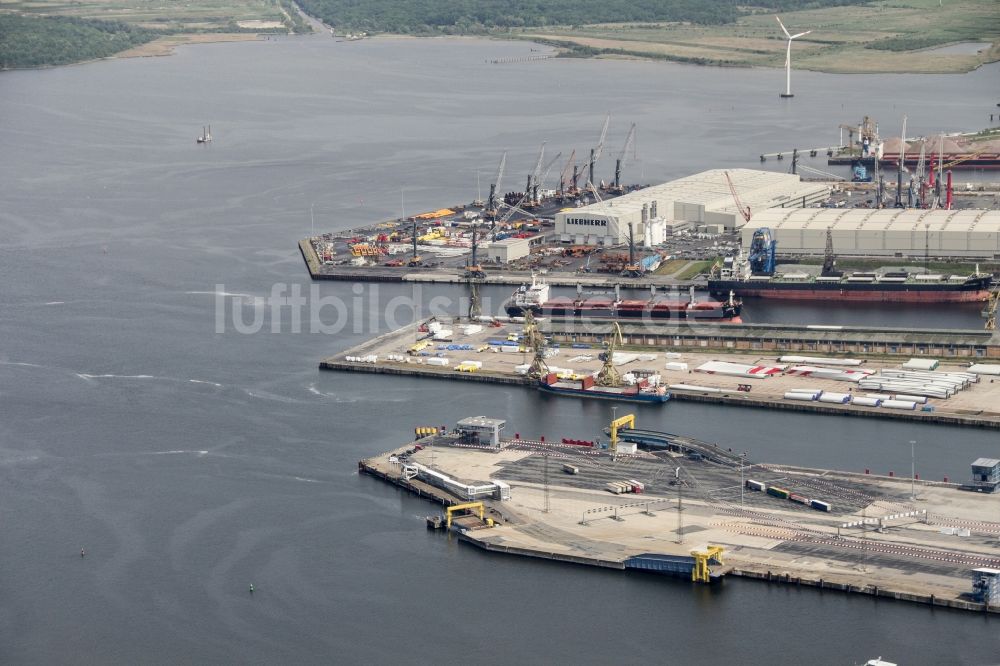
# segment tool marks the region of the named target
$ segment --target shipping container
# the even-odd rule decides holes
[[[565,473],[574,475],[578,474],[579,470],[575,465],[564,464],[562,468]]]
[[[793,493],[789,494],[789,500],[802,504],[809,504],[809,499],[804,496]]]
[[[761,482],[753,480],[746,480],[745,485],[747,488],[756,491],[762,492],[766,490],[766,485]]]
[[[829,512],[831,511],[831,507],[828,503],[818,500],[810,500],[809,504],[812,508],[820,511]]]
[[[778,487],[771,486],[766,489],[767,494],[783,499],[789,499],[790,493],[788,490]]]

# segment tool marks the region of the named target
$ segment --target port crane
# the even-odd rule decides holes
[[[550,372],[545,359],[545,338],[543,333],[539,330],[531,309],[524,310],[525,320],[523,330],[523,347],[525,351],[531,351],[533,355],[526,375],[531,379],[538,380]]]
[[[751,218],[751,210],[749,206],[744,206],[739,196],[735,186],[727,170],[724,174],[729,188],[734,201],[740,214],[744,218],[745,223],[749,223]]]
[[[577,191],[578,169],[575,163],[575,148],[571,153],[566,165],[560,174],[558,193],[560,197],[564,196],[568,191],[574,195]],[[572,180],[569,180],[569,174],[572,170]],[[571,188],[567,187],[567,183],[571,183]]]
[[[590,159],[587,165],[588,169],[588,182],[593,184],[595,176],[594,172],[596,163],[601,156],[606,137],[610,119],[610,113],[608,113],[604,122],[599,140],[595,148],[591,149],[590,155]]]
[[[635,414],[626,414],[628,415],[613,419],[610,424],[610,438],[609,449],[612,455],[616,453],[617,447],[619,430],[624,429],[635,429]]]
[[[629,222],[628,235],[629,258],[627,264],[621,274],[623,277],[638,278],[642,276],[642,267],[636,261],[634,234],[634,226]]]
[[[496,175],[490,186],[486,209],[483,213],[492,219],[495,219],[498,210],[498,206],[496,192],[500,185],[504,172],[507,155],[506,150],[502,156],[501,160],[498,167]]]
[[[634,149],[634,145],[636,130],[636,124],[632,123],[625,142],[621,152],[616,160],[613,191],[619,193],[622,191],[621,180],[621,170],[630,148]]]
[[[615,321],[611,325],[611,330],[606,342],[606,350],[603,355],[603,365],[596,378],[595,383],[600,386],[613,387],[621,386],[621,376],[614,364],[614,354],[616,349],[623,346],[623,338],[619,322]]]
[[[486,272],[479,263],[478,258],[478,225],[473,223],[471,233],[471,250],[470,261],[465,268],[465,277],[471,279],[482,279],[486,278]]]
[[[545,166],[541,168],[541,175],[535,174],[532,190],[530,194],[529,201],[532,206],[539,206],[542,202],[542,198],[540,194],[540,188],[545,182],[554,165],[561,157],[561,152],[559,152]]]
[[[527,200],[527,205],[533,205],[533,192],[537,192],[538,186],[538,181],[541,171],[544,158],[545,148],[547,142],[543,141],[533,170],[528,174],[525,192]]]

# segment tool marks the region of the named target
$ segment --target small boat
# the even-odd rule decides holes
[[[200,144],[207,143],[212,141],[211,130],[210,124],[207,128],[203,126],[203,131],[201,135],[197,137],[196,142]]]

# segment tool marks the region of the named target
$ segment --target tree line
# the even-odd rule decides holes
[[[159,35],[155,32],[117,21],[103,21],[71,17],[29,16],[13,14],[0,14],[0,69],[25,68],[66,64],[106,57],[153,40]]]
[[[754,9],[735,0],[711,2],[707,0],[299,0],[299,4],[308,12],[335,28],[357,31],[419,34],[424,33],[482,33],[529,27],[578,25],[600,23],[680,21],[702,24],[720,24],[732,22]],[[782,11],[862,3],[866,0],[774,0],[768,3],[768,11]]]

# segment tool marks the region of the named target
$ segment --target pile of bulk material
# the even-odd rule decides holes
[[[789,368],[786,372],[789,375],[803,376],[826,380],[857,382],[873,374],[876,371],[861,368],[855,369],[827,368],[812,366],[800,365]]]
[[[883,369],[878,373],[867,377],[858,382],[859,388],[884,394],[893,393],[893,400],[915,402],[921,398],[929,398],[948,399],[958,391],[968,388],[970,384],[980,381],[978,375],[968,372],[944,372]],[[882,406],[888,406],[892,400],[884,400]]]
[[[751,365],[728,362],[716,361],[709,361],[695,368],[695,372],[741,377],[758,378],[767,378],[782,372],[788,366],[773,366]]]

